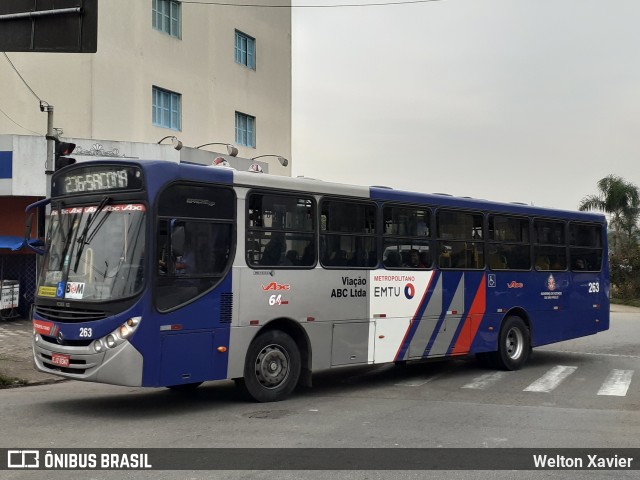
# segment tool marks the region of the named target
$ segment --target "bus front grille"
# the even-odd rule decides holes
[[[36,306],[35,311],[39,316],[45,319],[59,322],[72,323],[78,323],[99,320],[107,318],[107,313],[103,311],[61,307],[55,306]]]
[[[62,339],[61,341],[57,338],[49,336],[41,335],[42,340],[49,343],[56,345],[71,346],[86,346],[90,345],[93,341],[93,339],[72,340]]]

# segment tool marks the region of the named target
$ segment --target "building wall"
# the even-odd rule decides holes
[[[235,143],[235,112],[239,111],[256,117],[256,148],[239,147],[239,156],[249,158],[260,155],[275,154],[291,159],[291,10],[287,8],[247,8],[189,4],[182,4],[182,38],[178,39],[152,28],[152,0],[111,0],[100,3],[97,54],[12,53],[8,55],[38,96],[54,107],[54,126],[64,129],[63,137],[98,138],[128,142],[155,142],[167,135],[176,135],[187,147],[212,142]],[[28,91],[5,59],[0,58],[0,106],[19,126],[0,114],[0,133],[44,134],[46,130],[46,114],[40,112],[37,99]],[[152,89],[153,85],[182,94],[182,119],[181,132],[152,126]],[[256,69],[252,70],[235,62],[235,29],[256,38]],[[282,167],[276,159],[265,158],[274,174],[290,175],[290,166]]]
[[[14,236],[23,237],[25,233],[25,208],[30,204],[39,200],[39,197],[4,197],[0,196],[0,210],[1,214],[0,227],[0,236]],[[37,222],[35,216],[32,225],[32,236],[35,236]]]

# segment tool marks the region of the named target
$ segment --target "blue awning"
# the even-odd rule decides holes
[[[22,237],[14,236],[0,236],[0,249],[7,249],[13,251],[17,251],[26,246],[26,243]],[[33,239],[29,241],[29,244],[36,246],[38,245],[42,245],[41,241],[37,239]]]

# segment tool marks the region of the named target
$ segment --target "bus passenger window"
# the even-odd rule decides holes
[[[603,251],[602,227],[598,224],[582,224],[571,222],[569,229],[570,235],[570,248],[571,268],[575,271],[588,271],[593,272],[601,270]]]
[[[538,270],[562,271],[567,269],[567,252],[565,234],[565,223],[560,221],[542,220],[535,219],[534,222],[534,248],[535,268]]]
[[[320,255],[322,266],[329,267],[372,268],[377,265],[377,233],[376,206],[366,202],[357,202],[328,199],[324,199],[321,205],[321,242]]]
[[[301,267],[309,268],[315,266],[315,206],[312,198],[295,195],[264,193],[255,192],[249,195],[247,209],[248,227],[247,225],[245,251],[247,264],[253,268],[274,267],[294,268]]]
[[[438,210],[436,217],[437,235],[439,239],[438,243],[441,253],[439,262],[440,268],[467,269],[479,269],[484,268],[483,214],[449,210]]]
[[[431,212],[428,208],[403,205],[386,204],[383,209],[384,230],[383,235],[384,246],[383,255],[383,264],[385,268],[394,269],[427,269],[432,267],[433,260],[431,252],[430,229]]]

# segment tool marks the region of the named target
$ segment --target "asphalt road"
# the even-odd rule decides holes
[[[382,447],[386,448],[425,447],[640,448],[640,317],[636,311],[612,313],[611,331],[537,349],[525,369],[515,372],[497,372],[481,368],[472,358],[443,362],[397,366],[350,367],[314,375],[314,388],[298,390],[289,400],[271,404],[247,403],[240,399],[231,381],[203,384],[194,394],[186,395],[162,389],[144,389],[73,382],[0,390],[0,448],[32,448],[273,447]],[[259,472],[154,472],[128,472],[130,478],[341,478],[404,478],[507,479],[517,475],[510,471],[476,472]],[[557,473],[562,478],[638,478],[637,472],[524,472],[517,472],[518,478],[548,478]],[[45,472],[48,478],[126,478],[127,472]],[[1,478],[36,478],[38,472],[4,472],[0,472]]]

